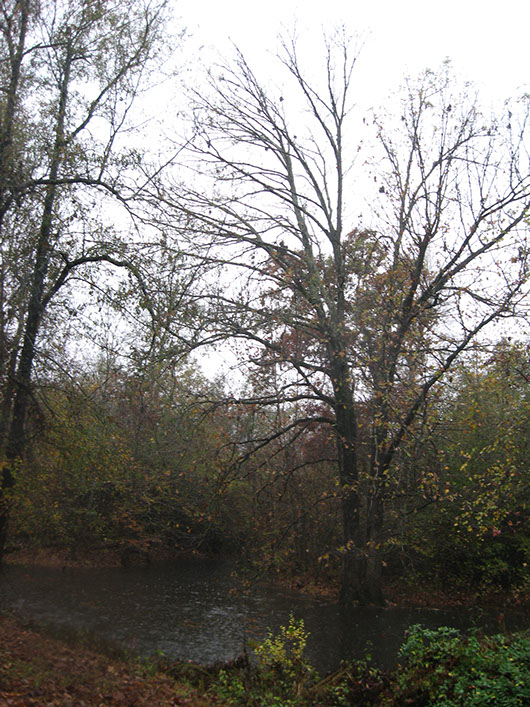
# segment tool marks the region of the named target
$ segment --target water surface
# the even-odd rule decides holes
[[[335,669],[342,659],[363,658],[367,652],[379,667],[392,667],[397,662],[397,651],[410,624],[420,623],[432,628],[444,625],[467,629],[477,626],[492,634],[505,626],[509,631],[530,627],[530,618],[521,612],[506,613],[499,624],[499,612],[464,609],[436,610],[432,609],[356,608],[346,617],[335,603],[307,597],[296,592],[265,585],[255,585],[243,594],[233,564],[217,561],[189,560],[170,565],[141,568],[65,569],[5,566],[0,573],[0,609],[60,629],[80,631],[120,645],[136,654],[147,656],[162,652],[169,658],[198,661],[205,664],[232,659],[241,653],[248,639],[263,637],[269,628],[273,631],[288,623],[290,612],[298,619],[303,618],[310,637],[307,652],[309,660],[322,672]]]

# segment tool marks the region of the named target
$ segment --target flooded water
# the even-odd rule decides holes
[[[198,661],[205,664],[228,660],[242,653],[247,639],[264,637],[269,627],[273,632],[288,622],[291,611],[296,619],[303,618],[310,635],[307,652],[310,662],[322,672],[335,669],[342,659],[363,658],[368,651],[376,665],[389,668],[396,664],[398,650],[408,626],[419,623],[432,628],[443,625],[466,629],[476,626],[492,634],[502,629],[517,630],[530,627],[530,616],[520,613],[505,614],[500,626],[498,612],[462,609],[443,610],[421,609],[386,609],[366,608],[352,609],[346,618],[335,603],[306,597],[298,593],[264,585],[252,586],[247,593],[240,592],[238,580],[233,575],[234,566],[220,561],[180,561],[175,565],[128,569],[67,569],[4,567],[0,572],[0,609],[61,630],[82,632],[119,645],[136,654],[147,656],[163,652],[168,658]]]

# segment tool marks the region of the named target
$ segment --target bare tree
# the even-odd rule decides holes
[[[381,547],[385,537],[385,496],[397,452],[411,434],[427,400],[459,357],[496,321],[514,315],[527,290],[527,217],[530,200],[530,179],[527,151],[527,100],[518,104],[519,118],[509,112],[493,119],[483,115],[470,95],[456,95],[447,69],[436,75],[428,72],[416,83],[409,83],[396,120],[364,119],[364,126],[352,110],[353,71],[356,58],[348,41],[339,36],[326,42],[321,77],[304,71],[294,42],[282,45],[283,88],[264,87],[240,54],[231,65],[212,69],[209,90],[195,96],[196,133],[190,148],[190,164],[200,174],[175,188],[173,196],[161,195],[168,207],[189,215],[190,251],[219,275],[203,281],[204,310],[211,336],[250,343],[249,365],[276,368],[282,381],[271,395],[241,402],[266,405],[304,403],[303,413],[288,425],[329,424],[335,433],[342,508],[343,554],[342,601],[382,602]],[[352,172],[353,158],[360,147],[359,131],[375,129],[370,156]],[[370,229],[354,222],[367,196],[373,203]]]

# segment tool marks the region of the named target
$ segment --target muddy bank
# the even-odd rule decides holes
[[[131,543],[124,543],[115,545],[84,548],[21,548],[6,553],[3,560],[5,564],[61,568],[103,568],[139,566],[169,562],[177,559],[190,557],[190,553],[177,553],[159,544],[150,545]]]
[[[176,681],[168,675],[157,671],[156,666],[132,660],[128,661],[109,658],[85,647],[72,645],[51,638],[8,617],[0,616],[0,704],[24,707],[28,705],[73,705],[77,707],[101,705],[143,705],[147,707],[173,705],[203,706],[224,704],[219,700],[201,695],[187,685]]]

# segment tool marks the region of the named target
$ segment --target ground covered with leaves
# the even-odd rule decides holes
[[[81,646],[73,646],[49,637],[24,626],[11,618],[0,617],[0,705],[26,706],[33,705],[66,706],[125,705],[146,706],[182,705],[195,706],[223,704],[222,700],[215,697],[205,698],[187,684],[178,682],[166,673],[159,672],[155,666],[135,661],[112,659]]]

